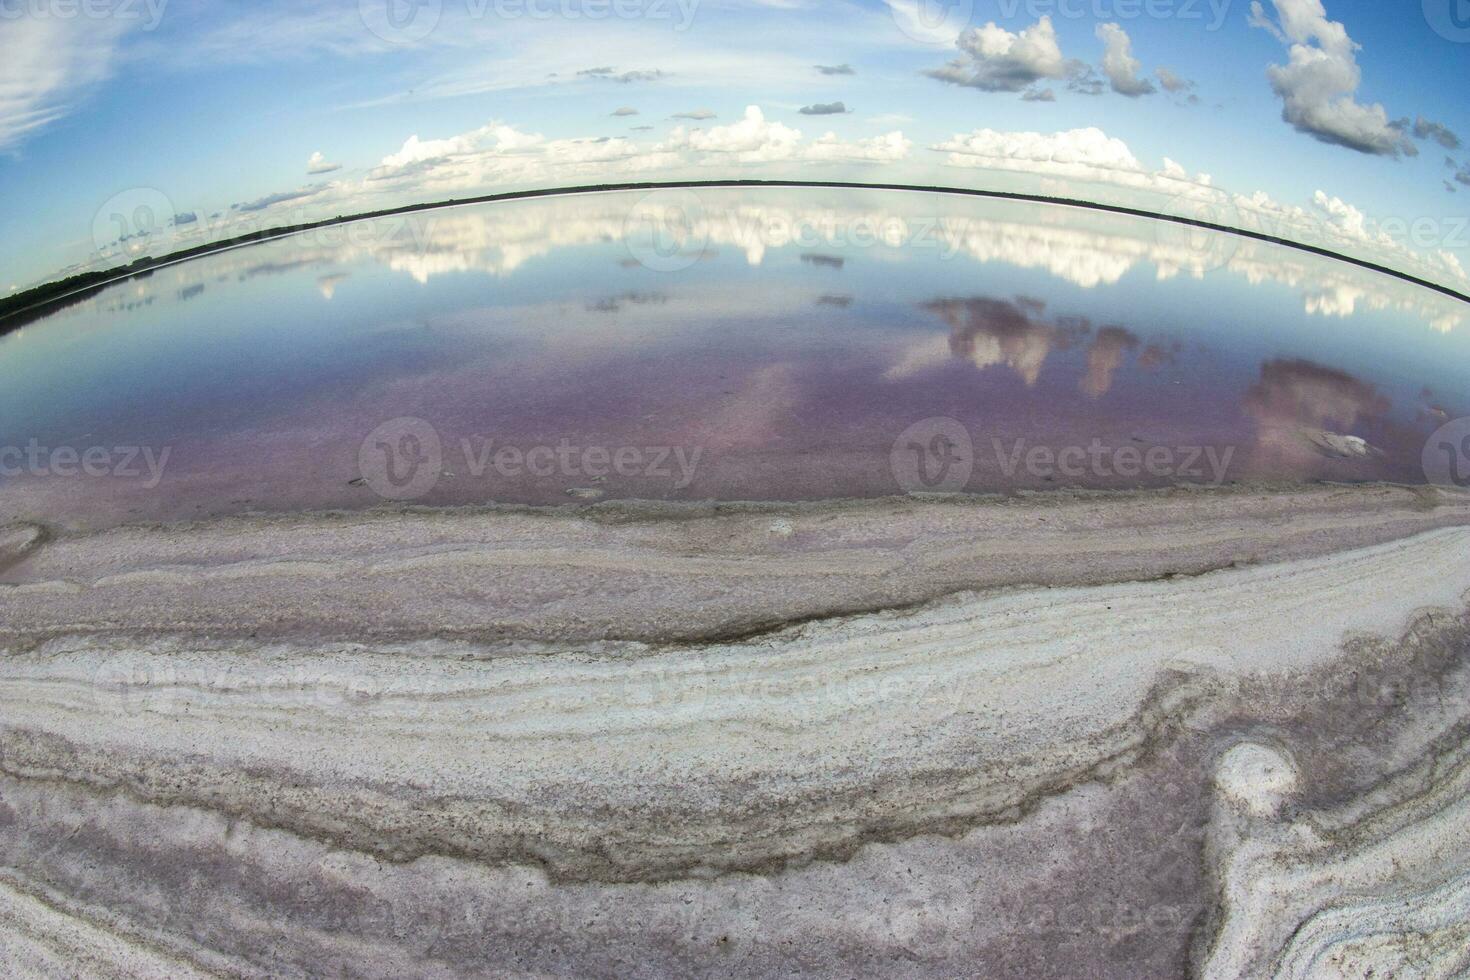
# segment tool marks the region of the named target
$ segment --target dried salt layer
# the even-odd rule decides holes
[[[1470,499],[1447,491],[1359,487],[689,509],[385,511],[51,533],[12,528],[6,540],[34,542],[1,586],[0,907],[5,955],[37,974],[85,963],[112,975],[427,975],[954,974],[1052,970],[1065,975],[1315,976],[1325,969],[1463,971],[1470,883],[1470,617]]]

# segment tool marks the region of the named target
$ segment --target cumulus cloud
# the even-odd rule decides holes
[[[398,177],[429,169],[436,165],[459,158],[491,152],[502,155],[532,152],[543,148],[544,138],[538,134],[526,134],[502,123],[496,122],[464,134],[437,140],[421,140],[417,134],[411,135],[397,152],[385,156],[378,167],[368,174],[370,180],[381,180]]]
[[[842,101],[830,103],[820,103],[804,106],[798,111],[804,115],[820,115],[845,114],[850,111]]]
[[[341,169],[342,165],[338,163],[329,162],[320,151],[312,153],[307,163],[307,174],[316,175],[328,173]]]
[[[1049,16],[1044,16],[1035,24],[1017,33],[1009,32],[991,22],[980,28],[967,28],[955,41],[963,56],[927,73],[930,77],[955,84],[987,91],[1020,92],[1042,79],[1060,79],[1066,74],[1067,66],[1058,45],[1055,30]]]
[[[1128,34],[1116,23],[1098,24],[1095,32],[1098,39],[1104,43],[1105,49],[1102,67],[1114,92],[1129,97],[1136,97],[1154,93],[1156,89],[1152,83],[1139,75],[1142,63],[1132,55],[1132,43]]]
[[[1106,84],[1093,66],[1079,60],[1075,60],[1068,63],[1066,73],[1068,90],[1077,94],[1093,96],[1101,95],[1106,88]]]
[[[1054,180],[1104,182],[1168,197],[1177,202],[1194,201],[1216,204],[1226,199],[1207,173],[1190,174],[1184,167],[1165,157],[1162,170],[1151,170],[1144,166],[1123,141],[1094,127],[1052,133],[999,131],[987,129],[956,135],[929,148],[949,154],[946,160],[948,166],[1013,171]]]
[[[1056,97],[1054,91],[1049,88],[1034,88],[1026,90],[1022,95],[1022,100],[1029,102],[1056,102]]]
[[[1180,75],[1168,67],[1160,67],[1156,69],[1156,74],[1164,90],[1170,93],[1175,94],[1192,91],[1196,86],[1195,82]]]
[[[1271,65],[1266,73],[1274,91],[1283,101],[1283,119],[1298,130],[1322,142],[1369,154],[1392,156],[1416,152],[1399,125],[1394,124],[1381,104],[1366,105],[1355,100],[1362,76],[1355,57],[1359,48],[1341,23],[1329,20],[1321,0],[1271,0],[1279,20],[1271,21],[1259,0],[1252,0],[1250,24],[1265,29],[1288,46],[1288,65]]]
[[[899,131],[894,131],[886,134],[849,143],[842,141],[831,131],[818,138],[802,152],[802,158],[818,161],[891,162],[906,159],[913,144]]]
[[[1462,144],[1459,136],[1440,123],[1428,120],[1421,116],[1416,121],[1413,131],[1416,138],[1423,140],[1432,140],[1446,149],[1459,149]]]
[[[1047,134],[1036,132],[1015,132],[981,129],[968,134],[960,134],[936,145],[932,149],[951,153],[951,165],[970,166],[998,165],[1003,169],[1031,169],[1033,165],[1098,169],[1143,173],[1144,168],[1125,143],[1096,128],[1087,128]]]
[[[814,67],[819,73],[829,76],[836,76],[855,75],[856,71],[849,65],[845,63],[833,66],[823,65],[815,65]]]
[[[1470,162],[1468,162],[1458,170],[1455,175],[1455,180],[1462,185],[1470,186]]]
[[[417,134],[413,134],[405,142],[398,152],[383,157],[380,167],[390,171],[399,171],[416,164],[447,159],[458,154],[467,153],[475,147],[472,137],[467,135],[437,140],[421,140]]]
[[[626,117],[638,115],[639,111],[635,108],[627,106],[623,106],[614,110],[610,115],[614,117]]]
[[[1314,206],[1326,217],[1331,227],[1338,231],[1344,237],[1365,242],[1373,242],[1376,238],[1368,231],[1368,219],[1364,212],[1339,198],[1327,195],[1323,190],[1316,190],[1313,200]]]
[[[1456,255],[1443,249],[1421,253],[1402,240],[1402,230],[1397,238],[1366,213],[1342,199],[1318,189],[1313,196],[1310,209],[1279,203],[1260,190],[1251,196],[1235,195],[1231,202],[1235,215],[1234,223],[1242,227],[1355,254],[1370,253],[1371,258],[1433,280],[1452,282],[1458,286],[1467,280],[1462,264]]]
[[[672,132],[666,145],[670,149],[686,149],[705,154],[731,155],[739,162],[765,162],[792,158],[795,154],[801,132],[779,123],[766,121],[759,106],[747,106],[740,121],[729,125],[689,131],[680,126]]]

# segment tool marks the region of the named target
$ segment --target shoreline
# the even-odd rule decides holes
[[[381,507],[368,510],[232,516],[173,524],[126,524],[93,531],[13,523],[0,544],[0,642],[28,645],[69,632],[155,633],[404,643],[426,638],[495,647],[611,640],[660,644],[735,640],[829,617],[911,608],[958,593],[1021,587],[1079,587],[1199,575],[1224,568],[1301,559],[1382,544],[1432,530],[1470,526],[1470,495],[1436,488],[1380,485],[1195,488],[1123,492],[1066,492],[960,499],[889,498],[784,504],[599,504],[587,506]],[[155,614],[173,605],[165,622]]]

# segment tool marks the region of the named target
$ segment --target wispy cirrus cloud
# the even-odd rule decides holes
[[[4,21],[0,32],[0,128],[0,151],[12,150],[50,124],[68,115],[93,87],[112,75],[116,49],[128,25],[122,21],[23,17]]]

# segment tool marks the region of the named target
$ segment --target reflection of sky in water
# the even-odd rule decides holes
[[[1096,476],[1072,480],[1004,470],[997,458],[1016,443],[1235,447],[1229,479],[1420,479],[1423,437],[1448,416],[1467,414],[1465,305],[1384,276],[1278,247],[1073,209],[887,191],[727,190],[674,198],[692,217],[686,238],[644,266],[646,225],[627,216],[640,194],[565,198],[451,209],[291,238],[192,261],[119,286],[0,340],[0,445],[171,446],[167,479],[152,493],[126,479],[8,478],[0,502],[0,517],[163,516],[232,509],[371,504],[378,498],[353,481],[362,437],[387,418],[416,415],[432,422],[446,443],[445,475],[424,503],[563,502],[586,478],[465,473],[461,440],[522,448],[568,440],[575,446],[700,448],[702,462],[688,488],[657,477],[611,475],[593,488],[607,497],[776,499],[885,494],[898,490],[887,460],[896,435],[931,415],[958,418],[977,439],[972,490],[1171,482]]]

